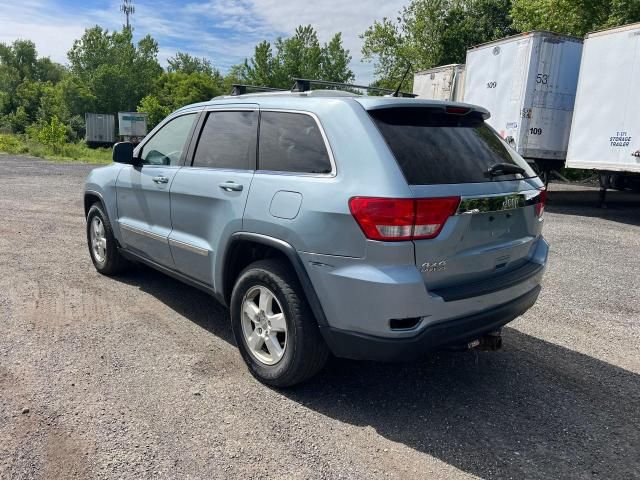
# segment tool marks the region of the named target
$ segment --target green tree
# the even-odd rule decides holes
[[[464,63],[466,51],[470,46],[504,37],[518,32],[511,26],[510,9],[512,0],[412,0],[410,4],[402,9],[396,21],[385,18],[369,27],[361,37],[364,41],[362,51],[364,60],[375,62],[376,85],[395,88],[406,68],[407,62],[412,64],[414,71],[451,63]],[[404,88],[409,88],[410,78]]]
[[[30,80],[25,80],[16,87],[14,103],[18,106],[23,107],[31,121],[35,121],[38,109],[44,89],[45,85],[44,83]]]
[[[225,92],[224,78],[215,69],[213,75],[201,72],[193,72],[189,74],[178,71],[165,73],[157,80],[153,93],[143,98],[138,105],[138,111],[148,113],[148,126],[153,127],[172,111],[189,104],[196,103],[208,100]]]
[[[278,38],[275,42],[273,48],[269,42],[264,41],[254,47],[254,56],[232,70],[232,75],[242,82],[256,85],[286,88],[290,88],[294,77],[318,79],[340,82],[348,82],[354,80],[354,75],[349,66],[351,58],[348,50],[344,49],[340,32],[334,36],[330,42],[321,45],[318,39],[316,31],[310,25],[298,27],[293,36],[286,38]]]
[[[95,95],[90,91],[89,86],[83,83],[80,78],[74,75],[67,75],[60,83],[61,94],[64,102],[71,115],[79,115],[83,117],[86,112],[95,111],[96,99]]]
[[[1,122],[6,125],[12,125],[18,132],[22,132],[27,124],[36,120],[37,113],[45,86],[53,86],[62,80],[66,75],[66,69],[48,58],[38,58],[34,43],[27,40],[17,40],[10,45],[0,43],[0,116],[12,115],[11,119]]]
[[[27,40],[15,40],[12,45],[0,44],[0,62],[3,66],[11,68],[15,70],[20,81],[27,79],[36,80],[37,51],[34,42]]]
[[[323,79],[327,79],[334,81],[346,83],[354,80],[355,76],[349,67],[352,58],[348,51],[343,48],[342,41],[342,33],[337,33],[324,48],[321,58],[321,74]]]
[[[42,57],[37,59],[35,67],[35,77],[40,81],[56,84],[63,80],[66,77],[67,71],[65,67],[57,63],[52,61],[47,57]]]
[[[134,45],[132,41],[132,30],[125,28],[121,31],[110,32],[98,26],[86,30],[81,39],[75,41],[68,55],[71,71],[86,88],[94,99],[93,106],[97,111],[108,113],[134,110],[141,100],[153,90],[156,80],[162,73],[162,69],[157,60],[158,44],[153,38],[147,35]]]
[[[137,108],[137,112],[147,113],[147,124],[149,129],[153,128],[165,118],[171,112],[171,108],[161,104],[157,97],[153,95],[150,95],[143,98]]]
[[[511,13],[515,27],[524,30],[548,30],[580,37],[591,31],[613,27],[640,21],[640,0],[513,0],[513,7]]]
[[[187,74],[196,73],[202,73],[213,77],[219,75],[219,73],[213,66],[210,60],[206,58],[200,58],[194,57],[187,53],[177,52],[176,55],[168,59],[168,66],[167,68],[168,72],[179,72]]]
[[[70,118],[71,114],[66,103],[62,86],[60,83],[54,85],[53,83],[48,82],[43,84],[41,89],[38,108],[36,114],[36,120],[41,121],[49,121],[52,117],[56,117],[64,122]]]
[[[212,76],[202,73],[195,73],[187,74],[179,72],[167,73],[160,77],[155,90],[156,94],[163,104],[169,106],[173,109],[179,108],[185,105],[205,101],[210,99],[223,93],[222,87],[223,81],[221,75]]]

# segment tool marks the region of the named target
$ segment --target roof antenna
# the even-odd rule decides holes
[[[398,97],[401,88],[411,68],[411,63],[408,62],[407,67],[403,76],[402,79],[398,85],[397,89],[394,92],[392,96],[394,97]]]

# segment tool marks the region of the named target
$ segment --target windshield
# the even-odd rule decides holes
[[[535,177],[535,173],[527,163],[499,137],[497,133],[487,125],[479,114],[473,112],[465,115],[448,114],[439,109],[425,108],[394,108],[375,110],[369,112],[396,159],[409,184],[413,185],[471,183],[508,180]],[[514,173],[492,176],[487,173],[492,166],[505,163],[518,166],[524,169],[524,174]]]

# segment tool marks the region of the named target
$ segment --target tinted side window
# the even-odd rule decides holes
[[[309,173],[330,173],[332,169],[328,153],[323,138],[316,122],[311,116],[304,114],[277,112],[262,112],[260,119],[259,162],[259,169],[264,170]]]
[[[241,169],[255,169],[255,154],[257,134],[258,113],[253,111],[232,111],[230,112],[209,112],[197,145],[193,163],[193,167]]]
[[[165,125],[143,146],[141,158],[143,164],[152,165],[159,165],[174,166],[179,164],[182,154],[187,142],[196,114],[187,114],[174,119]]]

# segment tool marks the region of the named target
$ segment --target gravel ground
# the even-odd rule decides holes
[[[334,360],[312,383],[287,391],[268,390],[248,374],[233,344],[226,310],[205,294],[142,266],[116,280],[96,274],[86,249],[82,205],[82,182],[91,166],[0,156],[0,479],[9,478],[451,478],[640,478],[640,195],[610,194],[609,210],[596,209],[596,189],[552,184],[545,229],[552,250],[543,292],[536,306],[504,330],[505,346],[501,352],[441,353],[415,365],[388,365]]]

